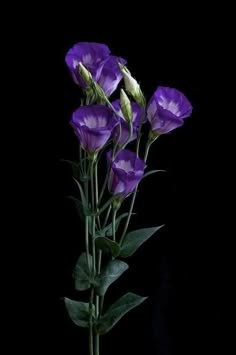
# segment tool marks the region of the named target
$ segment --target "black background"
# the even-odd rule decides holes
[[[198,17],[193,9],[186,9],[187,15],[159,9],[159,14],[155,16],[151,10],[138,14],[123,11],[117,16],[80,7],[60,16],[46,12],[37,25],[39,30],[26,46],[35,60],[30,68],[30,87],[34,88],[27,98],[28,103],[32,110],[26,132],[27,144],[24,149],[31,158],[23,158],[29,172],[24,180],[30,193],[27,201],[26,234],[25,238],[27,261],[22,269],[25,282],[21,289],[27,300],[22,312],[30,316],[27,324],[34,342],[28,344],[30,350],[41,348],[54,353],[61,351],[67,354],[86,354],[87,344],[87,332],[72,325],[65,311],[62,296],[77,297],[73,289],[71,274],[77,257],[81,251],[81,227],[72,204],[65,197],[75,192],[71,177],[71,170],[59,159],[76,159],[78,149],[76,139],[69,125],[71,114],[80,104],[80,91],[71,79],[63,59],[67,51],[75,42],[86,41],[106,43],[114,54],[126,58],[130,69],[140,83],[148,98],[159,85],[175,87],[184,92],[193,105],[193,113],[183,127],[161,138],[153,145],[150,155],[150,169],[166,169],[168,173],[152,176],[142,183],[135,208],[138,215],[133,219],[132,228],[138,228],[166,224],[165,228],[143,246],[130,261],[130,269],[112,289],[109,298],[113,300],[127,290],[149,296],[148,301],[125,317],[101,342],[102,354],[139,353],[169,355],[181,354],[220,353],[225,348],[223,314],[225,306],[225,295],[224,250],[220,235],[216,235],[214,224],[218,218],[217,233],[221,229],[217,201],[221,193],[217,185],[214,167],[222,162],[215,128],[219,113],[213,112],[211,103],[219,99],[214,90],[220,81],[220,63],[216,72],[212,65],[214,57],[216,34],[206,23],[204,16]]]

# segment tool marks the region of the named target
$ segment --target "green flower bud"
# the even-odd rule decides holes
[[[132,110],[131,103],[128,97],[123,89],[121,89],[120,92],[120,104],[121,110],[125,119],[129,122],[132,122],[132,119],[133,115]]]

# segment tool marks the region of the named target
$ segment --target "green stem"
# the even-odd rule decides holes
[[[91,270],[91,267],[89,257],[89,237],[88,222],[88,216],[86,216],[85,221],[85,241],[86,253],[87,261],[89,272],[90,274]]]
[[[115,208],[113,208],[112,223],[112,233],[113,241],[116,241],[116,228],[115,228],[116,226],[115,221],[116,223],[116,219],[117,209]]]
[[[93,311],[93,303],[94,293],[94,289],[92,286],[90,294],[89,311],[89,355],[93,355],[94,354],[93,347]]]
[[[99,206],[101,202],[105,191],[105,189],[107,185],[108,177],[108,173],[107,173],[102,187],[98,202],[98,204]]]
[[[99,201],[98,192],[98,164],[96,161],[95,166],[95,195],[96,209],[97,211],[98,205],[98,199]],[[97,219],[98,223],[98,227],[101,229],[100,215],[99,217],[98,215]]]
[[[104,229],[107,224],[108,220],[112,207],[111,205],[110,205],[108,210],[103,224],[103,227]]]
[[[99,353],[99,347],[100,339],[99,334],[96,333],[95,336],[95,355],[99,355],[100,351]]]
[[[133,194],[130,207],[128,216],[127,217],[124,229],[119,243],[121,245],[126,234],[130,221],[130,220],[132,213],[135,201],[135,200],[137,193],[138,185],[135,189],[135,190]]]
[[[146,163],[148,156],[150,147],[151,147],[152,142],[148,141],[145,148],[144,160]]]
[[[90,166],[90,172],[91,188],[91,197],[92,211],[95,212],[94,209],[95,205],[94,207],[94,200],[95,202],[94,195],[94,173],[93,175],[94,171],[94,165],[93,161],[91,161]]]
[[[137,193],[138,186],[137,185],[133,194],[131,203],[129,212],[125,225],[121,238],[119,244],[120,242],[120,246],[121,245],[126,234],[130,221],[131,216],[132,214],[135,201]],[[148,141],[145,150],[144,160],[146,163],[148,156],[150,147],[152,143],[153,142]]]

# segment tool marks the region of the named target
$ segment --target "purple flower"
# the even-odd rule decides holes
[[[118,63],[127,64],[126,60],[115,56],[110,56],[110,49],[104,44],[85,42],[81,42],[76,44],[70,49],[66,55],[65,61],[71,72],[73,78],[76,84],[78,84],[83,88],[87,86],[80,74],[78,66],[80,62],[88,69],[91,74],[93,79],[101,86],[107,96],[110,96],[116,89],[118,85],[122,78],[122,74]]]
[[[112,161],[112,153],[110,150],[107,154],[108,170],[110,167],[110,173],[108,183],[108,188],[111,193],[116,194],[120,194],[124,199],[129,193],[133,192],[143,176],[146,165],[144,161],[137,157],[135,153],[131,151],[127,150],[121,150],[117,155],[114,161]]]
[[[110,56],[106,61],[102,69],[101,75],[97,83],[101,86],[105,93],[108,98],[114,91],[115,91],[123,76],[122,75],[118,62],[125,64],[127,63],[125,59],[119,58],[115,56]]]
[[[120,104],[120,100],[115,100],[112,104],[116,111],[118,112],[121,117],[120,116],[121,131],[121,135],[119,141],[119,145],[121,145],[128,141],[127,140],[129,136],[129,126],[127,121],[124,117],[121,110]],[[138,128],[144,111],[143,110],[137,103],[131,101],[131,105],[133,113],[133,131],[132,136],[129,141],[130,142],[137,138],[137,134]],[[113,132],[113,138],[116,142],[119,136],[119,131],[120,129],[118,124],[114,129]]]
[[[110,137],[113,129],[117,124],[117,120],[114,118],[113,114],[110,109],[105,106],[101,105],[93,105],[89,106],[83,106],[77,109],[72,115],[71,124],[76,134],[79,138],[81,144],[84,149],[90,153],[94,153],[103,147],[106,143]]]
[[[184,94],[177,90],[173,88],[163,87],[158,87],[148,104],[147,111],[147,117],[151,125],[151,130],[159,134],[167,133],[178,127],[182,126],[184,122],[183,119],[190,116],[192,112],[192,106]]]
[[[81,42],[76,44],[67,52],[65,60],[67,65],[71,72],[73,78],[76,83],[83,87],[86,87],[86,85],[79,73],[78,67],[79,61],[91,72],[93,79],[97,81],[100,78],[102,70],[106,60],[109,58],[110,51],[108,47],[104,44],[85,42]]]

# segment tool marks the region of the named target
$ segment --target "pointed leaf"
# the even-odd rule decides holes
[[[79,258],[76,265],[73,273],[73,277],[75,280],[75,289],[79,291],[89,289],[92,282],[89,271],[89,267],[88,266],[86,253],[82,253]],[[91,266],[92,264],[92,257],[93,256],[89,255],[89,262]]]
[[[89,303],[81,302],[72,300],[68,298],[65,298],[65,305],[68,313],[71,319],[77,326],[84,327],[89,327]],[[92,312],[94,318],[95,312],[95,308],[93,304],[92,307]]]
[[[95,240],[95,241],[97,248],[101,249],[104,253],[109,254],[110,254],[114,257],[116,257],[118,256],[120,251],[120,247],[118,243],[112,240],[105,237],[97,237]]]
[[[142,297],[136,294],[132,293],[128,292],[130,293],[125,294],[112,305],[109,308],[102,317],[101,317],[96,325],[96,329],[99,334],[105,334],[113,328],[114,326],[124,315],[147,299],[147,297]]]
[[[121,245],[121,248],[119,256],[124,258],[130,256],[147,240],[157,231],[165,225],[161,225],[161,226],[150,228],[146,228],[138,230],[133,231],[129,233],[125,236],[123,241]]]
[[[124,262],[120,260],[111,260],[107,265],[102,271],[100,275],[96,278],[96,291],[100,296],[104,296],[109,286],[114,282],[127,270],[129,266]]]

